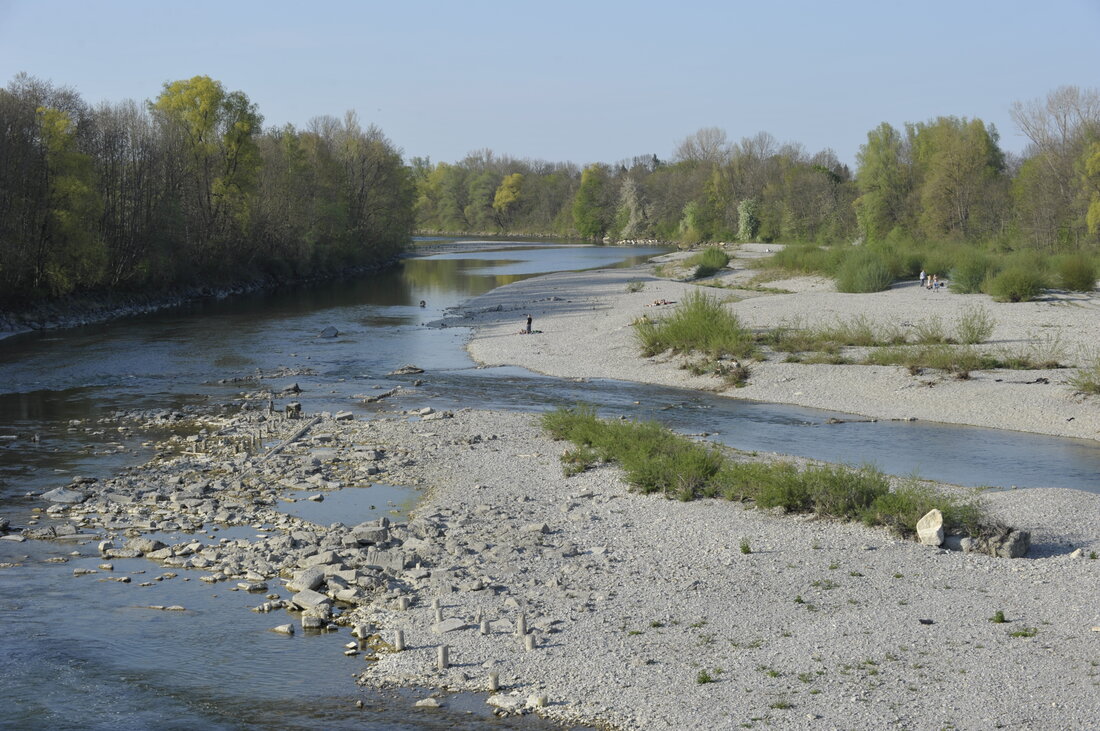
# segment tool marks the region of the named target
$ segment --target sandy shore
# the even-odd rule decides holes
[[[464,307],[448,322],[476,327],[468,352],[484,365],[512,364],[557,377],[609,378],[718,391],[729,397],[814,407],[885,419],[918,419],[1091,439],[1100,438],[1100,398],[1080,396],[1066,382],[1072,369],[974,372],[967,381],[932,371],[914,376],[902,367],[783,363],[782,355],[751,365],[751,376],[745,388],[725,388],[717,378],[692,376],[673,359],[639,357],[631,323],[643,316],[658,317],[673,306],[652,306],[655,300],[679,301],[691,291],[701,290],[722,298],[730,296],[741,299],[728,305],[748,326],[764,329],[792,323],[827,324],[862,316],[908,329],[936,317],[949,329],[967,308],[982,306],[997,323],[990,341],[981,347],[994,351],[1056,353],[1060,362],[1077,366],[1096,354],[1100,337],[1100,295],[1056,294],[1041,302],[998,304],[985,295],[956,295],[945,289],[932,293],[914,283],[902,283],[885,292],[858,295],[837,293],[830,281],[809,277],[770,282],[766,286],[791,290],[785,294],[707,288],[653,277],[651,266],[637,269],[557,274],[504,286]],[[734,269],[718,279],[729,286],[744,283],[756,273],[735,260]],[[527,312],[534,316],[534,336],[517,336]],[[641,292],[627,292],[628,282],[643,282]],[[742,255],[754,254],[751,246]]]

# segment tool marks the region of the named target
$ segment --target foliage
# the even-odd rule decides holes
[[[642,493],[658,492],[684,501],[698,497],[722,497],[736,501],[752,500],[764,508],[781,507],[790,512],[810,512],[827,517],[848,520],[861,520],[870,525],[884,525],[903,535],[914,534],[916,522],[933,507],[943,511],[946,529],[977,535],[988,527],[978,503],[940,493],[914,481],[891,490],[885,475],[872,467],[812,466],[800,471],[788,462],[741,462],[728,459],[712,447],[690,441],[653,422],[601,421],[591,407],[559,408],[542,416],[542,426],[552,438],[570,441],[597,454],[602,460],[620,463],[630,486]],[[742,552],[747,552],[748,540],[742,539]]]
[[[1079,368],[1069,379],[1069,383],[1077,392],[1095,395],[1100,395],[1100,355],[1094,355],[1087,364]]]
[[[698,352],[715,359],[730,358],[749,358],[755,354],[756,348],[752,332],[744,326],[736,315],[730,312],[718,301],[701,292],[692,292],[675,308],[670,316],[658,321],[644,320],[636,325],[634,334],[644,356],[652,356],[670,350],[677,354]]]
[[[1016,265],[1005,269],[987,279],[983,289],[996,300],[1004,302],[1014,302],[1029,301],[1037,298],[1047,283],[1041,273],[1033,268]]]
[[[987,341],[992,334],[995,326],[993,318],[986,308],[979,306],[966,307],[959,316],[956,325],[957,341],[964,344],[977,344]]]
[[[951,270],[950,279],[950,287],[952,291],[965,294],[971,294],[983,291],[983,285],[995,266],[992,260],[986,253],[974,250],[970,250],[961,255]]]
[[[595,240],[602,239],[609,229],[613,218],[610,214],[609,203],[611,192],[611,184],[609,170],[603,165],[593,165],[585,168],[581,176],[580,185],[573,203],[573,219],[577,230],[582,237]]]
[[[412,227],[414,197],[411,172],[395,148],[376,127],[361,128],[352,114],[341,120],[319,117],[303,132],[289,126],[264,132],[259,111],[242,91],[230,91],[206,75],[166,83],[154,102],[86,105],[75,92],[20,74],[0,95],[0,307],[18,307],[51,297],[100,291],[159,291],[179,285],[217,285],[265,278],[306,276],[392,260],[408,242]]]
[[[721,249],[717,247],[708,247],[701,252],[692,256],[685,262],[688,267],[694,267],[694,279],[708,277],[725,268],[729,262],[729,256]]]
[[[886,257],[876,251],[861,249],[849,255],[839,269],[836,276],[837,291],[851,293],[864,293],[882,291],[888,289],[895,279],[894,271]]]
[[[1057,272],[1058,280],[1062,287],[1072,291],[1090,292],[1095,288],[1097,280],[1097,268],[1093,259],[1083,254],[1078,253],[1061,257],[1057,264]]]

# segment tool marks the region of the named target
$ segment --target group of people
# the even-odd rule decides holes
[[[929,275],[922,269],[920,273],[920,283],[921,287],[934,291],[940,289],[943,285],[939,282],[938,275]]]

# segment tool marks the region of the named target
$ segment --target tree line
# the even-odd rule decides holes
[[[897,128],[885,122],[868,133],[853,173],[830,149],[811,154],[797,143],[781,143],[765,132],[732,143],[720,128],[704,128],[682,140],[670,161],[649,154],[613,164],[595,163],[581,169],[572,164],[513,159],[481,150],[454,164],[414,159],[417,226],[424,231],[555,235],[614,240],[655,239],[685,243],[746,240],[823,243],[923,240],[1046,250],[1093,247],[1100,243],[1100,92],[1064,86],[1040,100],[1012,105],[1012,117],[1031,143],[1019,157],[1001,150],[998,130],[979,119],[943,116]]]
[[[288,126],[264,131],[262,115],[242,91],[229,91],[207,75],[167,83],[154,101],[86,104],[76,91],[21,74],[0,91],[0,306],[18,306],[43,298],[100,291],[146,291],[181,285],[216,285],[270,277],[294,278],[389,261],[407,245],[413,225],[414,183],[398,149],[375,126],[362,127],[352,112],[340,119],[324,116],[313,119],[305,130]]]

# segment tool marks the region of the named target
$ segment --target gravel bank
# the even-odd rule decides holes
[[[357,621],[374,622],[386,638],[401,628],[409,650],[383,655],[362,677],[366,684],[426,684],[455,689],[486,689],[490,670],[499,673],[506,705],[546,695],[545,715],[621,728],[921,728],[1083,728],[1093,725],[1100,698],[1100,617],[1100,563],[1070,552],[1100,550],[1094,528],[1100,497],[1075,491],[1035,490],[988,494],[986,504],[1000,518],[1034,531],[1033,559],[1009,560],[928,548],[861,526],[767,513],[720,501],[678,502],[628,493],[613,466],[564,479],[557,457],[564,445],[547,440],[530,415],[459,411],[453,419],[424,423],[391,420],[368,428],[419,457],[388,477],[432,486],[409,526],[425,568],[406,572],[406,587],[357,611]],[[441,634],[433,631],[432,599],[440,599],[443,618],[463,627]],[[528,652],[514,630],[522,612],[539,646]],[[449,645],[452,667],[439,672],[434,665],[438,644]],[[412,595],[412,608],[396,609],[398,595]],[[1001,625],[988,621],[999,609],[1009,621]],[[491,622],[488,636],[479,632],[478,617]],[[753,552],[740,552],[742,538]]]
[[[519,365],[544,374],[562,377],[608,378],[718,391],[729,397],[798,405],[885,419],[918,419],[1091,439],[1100,438],[1100,398],[1077,395],[1067,382],[1072,370],[982,371],[963,381],[933,370],[914,377],[905,368],[890,366],[810,365],[782,362],[782,355],[752,365],[748,386],[728,389],[717,378],[692,376],[670,357],[642,358],[637,353],[631,324],[643,315],[654,319],[673,306],[653,306],[657,300],[677,301],[699,288],[716,296],[741,298],[727,306],[753,328],[772,328],[786,323],[827,324],[860,316],[908,328],[938,317],[947,330],[968,307],[983,306],[997,323],[990,341],[982,347],[995,351],[1057,353],[1062,364],[1077,365],[1095,356],[1100,337],[1100,295],[1056,294],[1041,302],[998,304],[985,295],[957,295],[945,289],[933,293],[904,282],[885,292],[858,295],[837,293],[831,282],[811,277],[769,282],[766,286],[791,290],[790,294],[717,289],[657,278],[651,266],[630,270],[561,273],[507,285],[469,303],[447,322],[477,328],[468,349],[474,359],[486,365]],[[756,272],[737,267],[718,278],[723,285],[734,286],[748,281]],[[534,316],[535,335],[518,335],[525,312]],[[748,244],[738,253],[749,258],[759,252]],[[641,292],[627,292],[630,282],[642,282]]]

